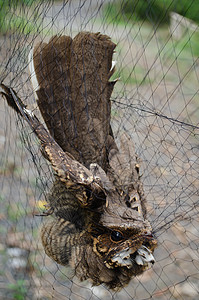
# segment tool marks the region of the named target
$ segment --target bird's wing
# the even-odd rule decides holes
[[[50,162],[56,174],[61,181],[65,183],[67,188],[70,189],[70,188],[75,189],[76,198],[84,205],[88,205],[86,191],[85,193],[85,188],[89,188],[93,192],[98,193],[102,191],[102,188],[100,180],[97,176],[96,180],[92,172],[76,160],[69,154],[63,151],[59,145],[40,122],[36,116],[34,115],[32,111],[28,110],[21,100],[17,95],[12,88],[9,88],[3,84],[0,84],[1,88],[5,91],[0,93],[6,98],[8,104],[19,114],[23,117],[30,126],[40,141],[43,152]]]
[[[120,185],[124,187],[139,181],[139,160],[135,152],[135,147],[133,142],[131,138],[125,132],[121,135],[120,140],[115,141],[118,146],[118,150],[114,148],[110,150],[109,155],[109,163],[114,173],[115,178],[117,179],[118,185]]]

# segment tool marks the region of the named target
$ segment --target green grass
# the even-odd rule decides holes
[[[155,24],[164,25],[169,23],[169,14],[167,13],[167,9],[164,11],[161,6],[157,5],[156,0],[152,0],[148,1],[144,0],[133,0],[135,1],[129,0],[123,1],[115,1],[107,4],[104,8],[104,13],[105,19],[109,22],[116,24],[130,24],[142,21],[143,20],[153,25]]]
[[[16,0],[18,1],[12,0],[8,1],[0,0],[0,32],[4,34],[8,32],[17,32],[25,34],[34,33],[38,31],[37,19],[38,21],[37,13],[32,14],[31,18],[27,17],[29,15],[25,13],[26,10],[26,12],[30,11],[31,4],[32,5],[39,1],[37,0]],[[21,11],[20,9],[23,5],[23,9]]]
[[[181,0],[134,0],[124,0],[122,1],[118,0],[107,4],[104,9],[104,14],[107,21],[118,24],[123,23],[127,24],[128,22],[134,23],[142,20],[147,22],[154,26],[168,25],[170,22],[170,13],[175,12],[185,17],[190,19],[198,24],[199,24],[199,13],[198,15],[199,7],[199,1]]]
[[[173,40],[169,39],[169,40],[164,46],[164,41],[162,41],[164,48],[160,55],[164,64],[168,64],[173,62],[177,65],[179,72],[181,75],[187,73],[188,70],[190,70],[186,76],[190,76],[195,73],[190,71],[192,69],[194,65],[194,61],[199,57],[199,32],[191,33],[192,32],[187,32],[178,40]],[[192,82],[191,78],[190,81],[189,86]],[[192,77],[196,79],[196,76],[195,75]]]
[[[126,19],[124,14],[124,17],[121,13],[121,7],[119,2],[115,2],[114,4],[112,3],[107,3],[109,4],[105,5],[104,12],[104,16],[107,23],[119,24],[123,24],[127,23],[125,19]]]
[[[25,281],[23,280],[17,280],[16,283],[12,283],[8,284],[8,288],[11,290],[12,290],[13,295],[13,299],[18,300],[25,300],[26,298],[27,292],[27,288],[25,286]]]
[[[116,71],[113,75],[111,79],[115,80],[113,79],[119,78],[121,82],[125,83],[123,84],[136,85],[140,85],[147,84],[152,81],[150,81],[145,75],[146,71],[141,67],[140,66],[136,66],[131,69],[124,67]]]
[[[181,53],[192,57],[193,55],[199,57],[199,32],[195,32],[191,33],[192,32],[188,33],[188,32],[183,35],[183,37],[177,42],[176,43],[176,48],[178,52],[179,56]]]
[[[1,31],[5,33],[8,31],[17,31],[24,34],[35,33],[37,32],[35,24],[30,21],[29,21],[25,18],[21,16],[16,16],[12,15],[9,20],[6,18],[4,23],[2,27],[1,26]]]
[[[188,31],[185,31],[181,38],[178,40],[169,38],[169,40],[165,44],[166,37],[160,40],[160,42],[164,47],[164,48],[161,54],[168,56],[166,57],[170,57],[173,59],[182,59],[186,62],[185,63],[189,61],[194,59],[194,55],[196,59],[199,55],[199,32],[195,32],[190,30],[186,30]]]

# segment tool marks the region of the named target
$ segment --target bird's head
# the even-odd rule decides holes
[[[155,261],[153,254],[153,252],[157,245],[157,240],[153,236],[147,229],[143,230],[137,230],[134,228],[126,228],[114,227],[112,228],[103,228],[99,229],[98,234],[93,235],[94,250],[97,255],[101,257],[103,261],[107,268],[111,269],[120,267],[124,267],[130,269],[135,267],[135,263],[137,265],[136,267],[145,270],[149,263],[154,263]]]

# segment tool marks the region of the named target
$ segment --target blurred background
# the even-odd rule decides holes
[[[141,168],[142,178],[148,204],[148,216],[159,244],[155,252],[156,263],[145,273],[133,279],[128,286],[119,292],[113,292],[102,286],[93,288],[88,282],[79,283],[69,268],[59,266],[45,255],[39,236],[40,224],[46,219],[36,215],[43,212],[49,187],[53,180],[52,172],[48,164],[41,156],[37,139],[23,121],[9,108],[4,100],[0,98],[0,300],[13,299],[74,299],[125,299],[199,299],[199,142],[199,59],[199,2],[195,0],[128,0],[124,1],[92,0],[45,1],[39,0],[0,0],[0,81],[14,88],[23,101],[39,115],[31,84],[28,69],[28,55],[32,47],[39,41],[48,41],[54,34],[75,36],[79,31],[99,32],[109,35],[117,45],[114,58],[117,62],[114,78],[119,78],[112,95],[112,123],[114,135],[118,136],[125,131],[132,137],[137,153],[141,160]]]

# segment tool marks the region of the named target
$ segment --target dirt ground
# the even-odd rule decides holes
[[[115,56],[117,63],[117,75],[121,77],[115,88],[112,98],[112,123],[115,136],[119,136],[124,131],[131,135],[138,154],[141,159],[142,178],[148,203],[148,215],[159,243],[155,255],[156,263],[142,275],[134,278],[128,286],[120,292],[109,291],[103,286],[93,287],[87,282],[80,283],[73,275],[71,270],[57,265],[44,254],[39,237],[39,228],[44,218],[35,215],[42,210],[48,188],[53,179],[51,171],[39,152],[38,143],[29,129],[16,116],[1,98],[0,101],[0,269],[0,300],[13,299],[93,299],[117,300],[144,299],[199,299],[199,248],[198,187],[199,183],[198,168],[199,163],[198,90],[198,77],[199,73],[198,58],[186,52],[179,52],[167,30],[163,29],[155,32],[146,25],[114,25],[105,21],[102,17],[99,1],[92,1],[89,7],[88,1],[82,4],[82,8],[75,14],[79,1],[71,1],[69,6],[59,3],[43,11],[43,28],[48,29],[50,34],[60,32],[64,27],[64,32],[74,35],[81,30],[100,31],[109,35],[117,44]],[[1,79],[14,87],[21,97],[31,108],[36,109],[26,66],[27,53],[38,36],[26,36],[13,34],[0,36],[1,58]]]

